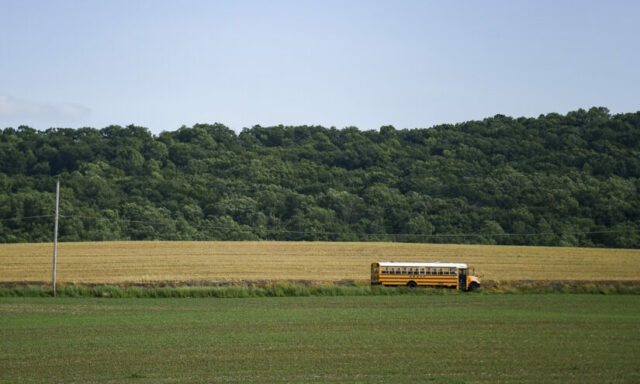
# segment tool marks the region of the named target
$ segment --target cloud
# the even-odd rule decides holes
[[[23,121],[26,123],[33,121],[44,122],[48,122],[52,124],[67,122],[76,122],[88,118],[91,114],[91,110],[83,105],[65,103],[63,104],[46,104],[20,99],[10,96],[0,95],[0,120],[13,121]]]

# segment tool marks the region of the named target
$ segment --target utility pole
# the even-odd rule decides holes
[[[59,211],[59,190],[60,184],[58,178],[56,185],[56,195],[55,218],[54,230],[53,261],[52,284],[52,296],[56,298],[56,273],[57,251],[58,225]]]

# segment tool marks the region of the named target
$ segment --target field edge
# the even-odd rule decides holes
[[[508,294],[546,294],[550,293],[571,294],[625,294],[640,295],[640,281],[526,281],[485,281],[479,292],[470,293],[444,288],[418,288],[373,286],[361,281],[338,281],[331,283],[312,281],[287,281],[201,282],[170,282],[115,284],[56,284],[56,294],[60,297],[132,298],[192,298],[196,297],[227,298],[319,296],[366,296],[423,295]],[[51,284],[40,282],[0,282],[0,297],[50,297],[52,293]]]

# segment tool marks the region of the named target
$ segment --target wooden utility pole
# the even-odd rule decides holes
[[[53,261],[52,284],[52,296],[56,298],[56,273],[57,251],[58,225],[59,209],[59,190],[60,184],[58,178],[56,186],[56,195],[55,218],[54,230]]]

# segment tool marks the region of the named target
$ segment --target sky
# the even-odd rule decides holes
[[[0,0],[0,128],[27,125],[41,130],[53,127],[105,127],[113,124],[145,126],[155,134],[201,123],[222,123],[238,132],[253,125],[316,125],[373,129],[389,124],[399,128],[419,128],[486,118],[497,114],[533,117],[552,112],[564,112],[601,105],[616,113],[640,111],[640,1],[469,1],[341,1],[148,1]]]

